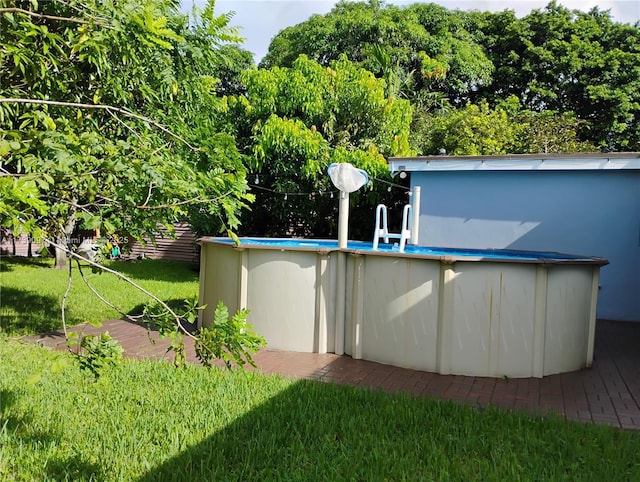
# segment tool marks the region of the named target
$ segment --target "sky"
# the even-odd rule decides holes
[[[337,2],[330,0],[216,0],[216,13],[221,14],[233,11],[232,25],[241,27],[240,33],[246,39],[243,48],[252,52],[256,63],[260,61],[267,51],[272,38],[285,27],[295,25],[306,20],[313,14],[327,14]],[[437,3],[449,9],[491,11],[514,10],[518,17],[524,16],[534,9],[543,9],[551,0],[434,0],[424,3]],[[640,20],[640,0],[559,0],[559,4],[571,9],[587,11],[596,6],[601,10],[610,10],[613,20],[617,22],[634,24]],[[421,3],[420,0],[386,0],[386,4],[406,5],[414,3]],[[184,9],[188,10],[194,1],[197,6],[202,6],[206,0],[182,0]]]

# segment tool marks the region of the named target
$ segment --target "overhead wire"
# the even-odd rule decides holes
[[[332,198],[340,192],[338,190],[318,191],[309,192],[281,191],[269,188],[259,185],[259,178],[256,174],[256,179],[258,183],[248,185],[252,188],[270,193],[284,196],[284,199],[287,200],[289,196],[306,196],[310,197],[327,195]],[[392,188],[402,189],[411,195],[410,188],[406,186],[379,178],[371,178],[372,181],[377,181],[387,185],[389,193]]]

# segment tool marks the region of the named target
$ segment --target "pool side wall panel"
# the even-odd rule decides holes
[[[590,329],[589,322],[592,317],[590,299],[586,294],[591,292],[592,284],[593,270],[591,266],[553,266],[548,269],[546,325],[544,346],[545,350],[545,375],[578,369],[590,365],[592,360],[588,359],[590,336]]]
[[[368,255],[357,258],[351,257],[347,272],[352,273],[355,267],[354,260],[363,260],[364,276],[360,277],[359,283],[347,283],[347,313],[350,313],[349,307],[358,302],[362,310],[361,327],[357,330],[360,337],[351,339],[351,350],[347,352],[353,355],[360,344],[360,358],[398,366],[433,371],[437,369],[437,342],[438,302],[440,262],[436,260],[421,260],[383,256]],[[347,317],[346,333],[353,332],[353,317]]]
[[[285,350],[312,352],[317,351],[315,343],[316,329],[316,274],[317,254],[308,252],[292,251],[275,252],[264,250],[249,250],[249,287],[247,305],[253,311],[249,319],[258,332],[266,338],[270,347]]]
[[[499,377],[538,377],[581,369],[592,364],[599,266],[592,264],[570,264],[451,260],[443,258],[404,257],[370,253],[315,250],[266,249],[254,246],[243,248],[204,242],[202,246],[201,303],[208,304],[199,321],[209,327],[217,302],[222,300],[232,312],[245,307],[251,310],[249,320],[268,343],[268,348],[304,352],[336,352],[336,320],[339,296],[344,298],[344,352],[353,357],[397,366],[446,374]],[[339,255],[346,259],[345,273],[337,273]]]
[[[265,249],[239,249],[213,243],[202,243],[202,256],[205,275],[201,295],[201,303],[207,303],[207,308],[202,312],[200,322],[204,326],[211,326],[214,311],[218,301],[224,301],[232,314],[241,308],[250,309],[248,320],[257,332],[265,337],[269,348],[289,351],[310,352],[334,352],[335,277],[334,256],[310,251],[277,250]]]
[[[240,290],[242,270],[242,251],[230,249],[224,246],[208,243],[202,245],[201,254],[200,304],[206,304],[206,308],[200,313],[198,325],[208,327],[213,323],[214,313],[218,302],[222,301],[233,315],[241,306],[240,300],[241,290]]]
[[[534,311],[536,296],[536,264],[480,263],[457,262],[454,267],[455,275],[451,284],[444,289],[453,289],[452,337],[450,346],[451,372],[464,375],[500,377],[505,375],[513,377],[531,377],[534,354]]]

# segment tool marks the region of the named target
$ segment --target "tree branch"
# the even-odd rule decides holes
[[[10,7],[6,8],[0,8],[0,14],[11,13],[21,13],[30,16],[43,19],[63,21],[87,25],[91,25],[91,22],[81,19],[70,17],[64,17],[42,14],[16,7]],[[114,29],[114,27],[110,25],[98,23],[99,26],[110,29]]]
[[[80,275],[82,279],[87,286],[98,299],[111,308],[118,312],[118,313],[131,321],[137,321],[140,317],[132,316],[126,313],[121,309],[110,302],[99,293],[93,286],[85,276],[79,259],[75,259]]]
[[[218,197],[204,199],[197,197],[181,201],[159,205],[149,206],[147,205],[148,199],[141,205],[132,206],[132,208],[136,209],[153,210],[170,208],[192,203],[197,203],[201,204],[206,203],[215,202],[232,194],[234,191],[228,191]],[[103,195],[97,194],[96,197],[104,200],[116,205],[122,206],[122,203],[115,199],[109,198]]]
[[[51,199],[63,204],[66,204],[72,207],[85,212],[92,215],[91,211],[86,206],[94,206],[98,204],[93,203],[81,205],[76,202],[74,202],[55,196],[50,195],[46,195],[45,198]]]
[[[150,200],[152,194],[153,186],[154,188],[153,182],[150,182],[147,196],[142,206],[147,206]]]
[[[155,301],[173,317],[177,325],[182,332],[193,339],[198,338],[193,335],[183,326],[179,315],[176,314],[166,303],[150,292],[126,276],[117,271],[113,270],[79,255],[66,247],[47,239],[46,241],[57,249],[59,249],[65,252],[72,258],[76,260],[81,260],[94,267],[112,274],[123,280],[146,295],[150,298]]]
[[[35,177],[41,177],[46,173],[39,172],[17,173],[12,173],[4,168],[0,167],[0,177],[5,176],[9,176],[14,178]],[[102,171],[100,170],[94,170],[88,172],[69,174],[60,174],[52,175],[52,177],[57,178],[73,178],[90,176],[94,176]]]
[[[63,297],[61,304],[61,313],[63,329],[64,335],[66,340],[68,341],[68,335],[65,315],[66,301],[72,285],[72,274],[71,263],[69,263],[68,274],[67,286],[65,291]]]
[[[19,103],[24,104],[47,105],[85,109],[104,110],[110,113],[117,112],[123,115],[140,120],[162,131],[181,142],[194,152],[198,152],[200,149],[193,146],[184,139],[159,123],[147,117],[133,113],[125,109],[109,105],[95,104],[89,104],[70,102],[66,102],[38,99],[10,98],[0,98],[0,103]]]
[[[207,199],[203,199],[198,197],[173,203],[160,205],[150,206],[143,205],[135,206],[135,208],[148,210],[161,209],[169,208],[187,204],[196,203],[205,203],[214,202],[227,196],[231,194],[232,190],[214,198]]]
[[[109,110],[108,112],[115,120],[121,124],[139,139],[141,139],[141,135],[131,127],[121,120],[119,117]]]

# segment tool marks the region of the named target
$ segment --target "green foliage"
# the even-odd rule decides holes
[[[478,42],[482,44],[495,67],[492,83],[478,86],[473,98],[485,98],[494,103],[511,95],[516,95],[526,109],[536,112],[548,110],[564,114],[572,111],[580,121],[584,121],[579,132],[581,139],[590,141],[602,149],[629,151],[640,149],[640,37],[639,26],[614,23],[608,11],[602,11],[595,7],[587,13],[568,9],[553,1],[545,9],[533,11],[528,15],[519,19],[510,11],[495,13],[465,13],[468,27]]]
[[[637,480],[640,475],[637,455],[640,451],[640,433],[568,421],[551,416],[533,416],[490,408],[481,411],[463,404],[307,380],[294,381],[247,371],[207,370],[192,366],[177,371],[164,362],[126,360],[104,374],[98,383],[85,383],[79,371],[51,372],[46,368],[70,355],[16,342],[0,342],[0,357],[3,361],[0,389],[0,480],[43,480],[226,480],[402,480]],[[33,372],[46,372],[38,384],[24,384]]]
[[[168,304],[164,302],[150,302],[145,305],[143,311],[141,321],[147,324],[149,330],[154,329],[158,331],[159,335],[163,338],[168,338],[170,342],[169,347],[167,351],[173,351],[174,355],[174,366],[179,367],[185,366],[186,360],[184,342],[184,332],[194,332],[195,327],[197,310],[197,300],[195,298],[183,300],[182,307],[175,306],[177,303]]]
[[[429,131],[429,141],[423,149],[425,153],[436,154],[443,147],[448,155],[490,155],[505,154],[513,151],[512,147],[520,128],[519,124],[512,123],[506,112],[501,109],[491,109],[485,100],[478,105],[470,104],[445,116],[435,117],[432,121]]]
[[[374,73],[386,81],[388,95],[403,95],[412,99],[424,92],[442,91],[456,103],[465,102],[470,89],[490,82],[493,67],[483,50],[466,29],[461,16],[435,4],[416,3],[405,7],[382,5],[377,2],[339,2],[327,15],[313,15],[309,20],[283,30],[272,40],[267,54],[261,63],[262,67],[291,66],[301,53],[326,66],[344,54],[358,65]]]
[[[206,306],[198,306],[196,298],[184,301],[181,307],[174,307],[161,303],[152,303],[145,306],[143,322],[147,323],[149,329],[156,329],[161,337],[169,338],[170,342],[169,350],[174,352],[174,363],[176,367],[186,366],[184,341],[185,333],[189,333],[193,335],[196,355],[200,362],[207,367],[212,367],[212,360],[223,360],[228,369],[233,363],[243,368],[246,363],[255,366],[250,354],[267,345],[264,338],[254,332],[251,325],[246,322],[249,310],[241,310],[230,318],[228,309],[220,302],[215,310],[213,323],[211,327],[196,328],[198,312],[203,310]]]
[[[253,331],[251,324],[247,323],[248,310],[244,309],[239,311],[231,317],[225,305],[220,301],[215,309],[213,324],[209,327],[201,328],[195,341],[195,350],[198,360],[206,367],[212,367],[212,359],[223,360],[229,370],[233,363],[241,367],[248,363],[252,366],[256,366],[250,354],[256,352],[262,347],[267,346],[264,338]]]
[[[97,380],[104,372],[104,370],[114,366],[122,361],[122,355],[124,350],[117,340],[113,339],[107,331],[98,335],[87,335],[83,336],[79,344],[80,349],[76,355],[81,369],[89,372],[92,377]]]
[[[236,227],[238,210],[249,200],[244,169],[238,156],[225,157],[233,148],[224,137],[215,136],[220,100],[216,97],[214,72],[224,56],[217,51],[221,42],[241,40],[228,25],[230,16],[214,16],[212,0],[203,10],[194,9],[191,23],[172,0],[107,2],[66,2],[17,2],[22,11],[3,11],[0,15],[3,46],[0,56],[0,122],[0,167],[5,175],[1,179],[0,223],[14,231],[35,229],[35,219],[44,236],[65,242],[76,227],[101,228],[103,235],[119,234],[140,239],[144,234],[152,238],[162,224],[169,227],[176,221],[185,219],[196,208],[216,219],[216,230]],[[16,3],[1,1],[1,7]]]
[[[566,152],[583,142],[605,150],[632,151],[640,149],[640,30],[637,25],[614,23],[609,12],[596,7],[588,12],[570,10],[553,1],[546,7],[519,19],[511,9],[496,13],[451,11],[434,4],[417,3],[403,7],[372,2],[339,2],[329,14],[312,16],[309,20],[283,30],[273,40],[261,67],[291,67],[301,53],[325,66],[343,54],[385,81],[388,95],[404,96],[412,101],[416,114],[412,129],[412,145],[419,146],[428,132],[431,114],[446,115],[452,106],[464,109],[468,102],[478,105],[484,98],[493,110],[513,94],[520,100],[523,110],[531,111],[529,129],[540,129],[531,136],[532,145],[522,149],[526,153],[535,145]],[[557,132],[564,120],[570,120],[570,130],[576,129],[577,138],[566,143],[533,141],[550,135],[544,120],[555,118],[553,131]],[[537,121],[534,114],[546,113]]]
[[[228,123],[244,153],[248,156],[250,168],[257,180],[256,201],[251,211],[243,213],[241,233],[255,235],[295,235],[319,237],[336,236],[337,198],[333,199],[331,193],[336,192],[325,171],[332,162],[348,162],[367,171],[371,178],[389,179],[385,156],[410,156],[409,133],[412,111],[408,100],[387,96],[384,82],[342,56],[325,67],[301,55],[290,68],[278,67],[245,71],[246,95],[227,97]],[[386,184],[374,183],[352,196],[353,215],[373,218],[375,205],[383,199],[388,204],[407,201],[401,195],[391,199]],[[364,234],[354,231],[355,236]]]
[[[588,152],[597,150],[594,145],[577,139],[580,122],[572,113],[558,114],[548,110],[540,113],[522,109],[516,96],[512,96],[493,109],[485,99],[476,104],[470,104],[444,115],[428,117],[425,122],[426,126],[419,150],[426,155],[437,155],[444,149],[448,155],[500,155],[514,153],[541,153]]]

